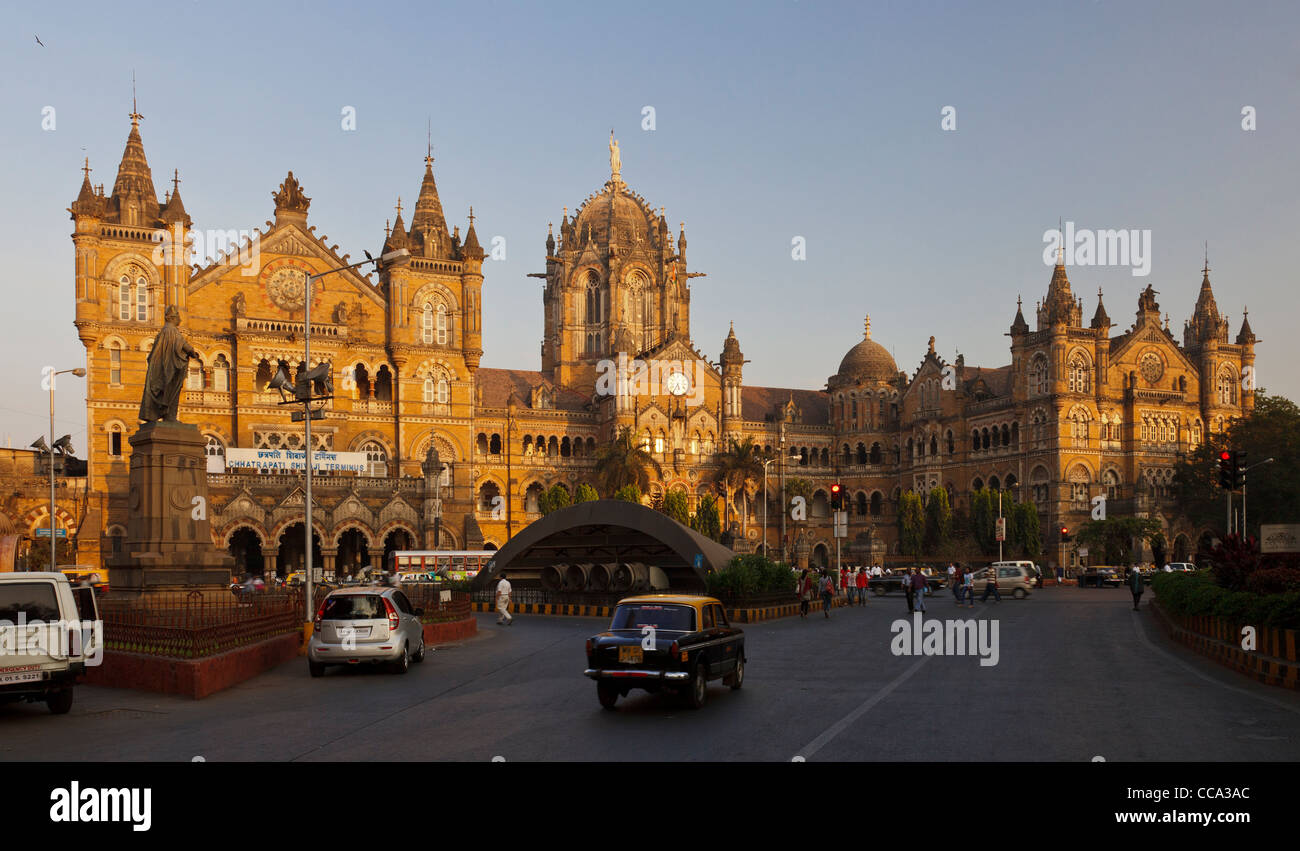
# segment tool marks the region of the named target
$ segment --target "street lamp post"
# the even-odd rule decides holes
[[[310,626],[313,619],[313,547],[312,459],[311,416],[310,404],[313,400],[309,383],[307,396],[302,400],[304,416],[305,468],[305,553],[304,557],[305,589],[305,622]],[[408,249],[399,249],[383,255],[377,259],[372,257],[366,252],[367,260],[305,276],[304,325],[305,366],[310,372],[310,353],[312,289],[315,281],[332,274],[374,264],[381,268],[383,264],[389,263],[411,256]]]
[[[767,525],[768,502],[767,481],[767,467],[777,458],[770,458],[763,462],[763,554],[766,558],[768,554]]]
[[[56,383],[55,376],[63,374],[70,374],[83,378],[86,374],[84,367],[54,372],[50,375],[49,386],[49,438],[50,442],[49,447],[50,504],[49,511],[50,551],[50,571],[57,571],[55,515],[56,503],[56,498],[54,464],[54,455],[56,444],[54,433],[54,392]]]

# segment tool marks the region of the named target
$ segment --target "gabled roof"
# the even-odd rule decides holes
[[[512,392],[526,405],[533,387],[552,384],[546,374],[539,371],[511,369],[479,368],[476,373],[476,381],[482,392],[482,405],[486,407],[505,407]],[[559,386],[554,386],[554,406],[556,410],[585,411],[590,401],[589,397],[576,391]]]
[[[747,421],[762,422],[770,415],[774,414],[777,408],[792,400],[801,411],[803,424],[812,425],[829,425],[829,398],[825,391],[767,387],[741,386],[742,418]]]

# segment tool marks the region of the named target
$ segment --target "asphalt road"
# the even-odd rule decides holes
[[[931,599],[929,618],[996,619],[1000,641],[997,665],[981,666],[977,656],[894,656],[891,623],[907,616],[902,597],[872,598],[867,608],[837,609],[831,617],[792,618],[746,627],[747,679],[739,692],[714,682],[706,707],[694,712],[665,697],[633,691],[612,713],[599,708],[593,683],[582,676],[584,639],[605,627],[599,619],[517,616],[514,628],[497,627],[493,615],[480,615],[478,637],[439,648],[403,677],[367,669],[331,669],[323,679],[310,679],[305,660],[296,660],[203,701],[81,685],[69,716],[52,717],[42,704],[0,705],[0,760],[320,761],[425,760],[487,761],[776,760],[1091,761],[1300,761],[1300,694],[1262,685],[1208,661],[1167,639],[1147,610],[1136,614],[1124,589],[1048,588],[1024,600],[957,609],[949,595]]]

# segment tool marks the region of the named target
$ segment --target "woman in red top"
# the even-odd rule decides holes
[[[868,581],[868,569],[863,565],[857,572],[858,606],[865,606]]]

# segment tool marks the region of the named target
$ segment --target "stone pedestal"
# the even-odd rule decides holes
[[[213,546],[208,517],[209,508],[206,471],[205,441],[196,426],[175,422],[155,422],[142,425],[129,439],[131,447],[128,499],[129,517],[127,533],[121,554],[108,559],[113,595],[138,596],[172,592],[200,591],[206,595],[226,595],[234,564],[233,557]]]

